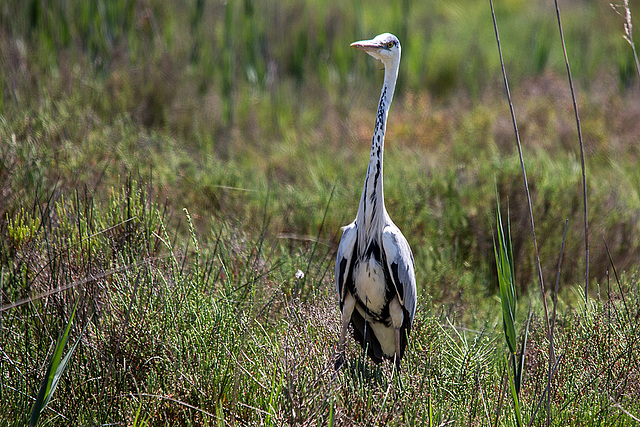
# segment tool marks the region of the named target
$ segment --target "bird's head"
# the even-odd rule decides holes
[[[370,40],[365,40],[354,42],[350,46],[366,52],[371,56],[382,61],[386,67],[399,63],[401,52],[401,46],[399,40],[395,35],[388,33],[383,33]]]

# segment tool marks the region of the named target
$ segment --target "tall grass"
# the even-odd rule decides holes
[[[516,202],[518,190],[511,187],[511,147],[506,146],[499,98],[493,95],[499,73],[489,60],[494,57],[490,23],[482,6],[469,6],[473,25],[464,23],[458,9],[443,3],[431,11],[412,3],[410,17],[389,5],[391,13],[377,21],[370,10],[308,3],[299,6],[254,2],[229,2],[223,15],[198,2],[183,8],[166,4],[138,10],[129,2],[114,2],[114,11],[101,11],[104,5],[60,7],[45,11],[37,1],[34,7],[51,22],[35,21],[19,3],[8,2],[3,11],[16,37],[2,45],[11,59],[2,65],[14,96],[3,118],[2,129],[3,188],[11,194],[0,203],[2,217],[19,209],[23,199],[32,200],[36,191],[44,200],[56,186],[71,191],[86,184],[98,197],[129,173],[157,182],[156,187],[176,211],[188,206],[196,221],[207,228],[212,214],[225,218],[232,215],[258,225],[268,187],[280,209],[274,216],[283,235],[315,236],[334,182],[337,209],[329,211],[321,239],[332,242],[358,184],[361,175],[348,167],[362,149],[369,108],[355,99],[375,87],[372,77],[366,83],[353,81],[354,69],[361,66],[374,73],[374,66],[349,54],[348,43],[357,37],[349,23],[353,20],[358,31],[372,32],[374,22],[389,29],[406,28],[401,87],[392,128],[398,148],[387,171],[390,179],[409,183],[389,190],[390,202],[405,207],[404,198],[412,198],[404,210],[415,218],[415,231],[420,244],[441,240],[456,242],[453,248],[435,248],[440,258],[461,265],[470,260],[474,268],[455,272],[454,276],[491,271],[491,256],[478,257],[472,246],[489,247],[492,203],[471,195],[480,186],[480,195],[493,193],[493,166],[506,162],[504,176],[498,178],[501,194]],[[632,174],[634,133],[609,139],[602,127],[631,119],[631,104],[601,105],[584,115],[585,137],[596,142],[595,155],[584,160],[599,168],[615,157],[624,159],[620,169]],[[545,108],[547,97],[523,107],[523,148],[546,146],[566,137],[564,109]],[[556,147],[551,151],[531,154],[533,163],[554,162],[534,181],[533,210],[546,211],[543,198],[557,197],[556,174],[572,170],[572,148]],[[607,197],[615,185],[594,175],[593,202],[606,207],[600,212],[590,212],[595,228],[637,227],[632,214],[618,222],[611,217],[633,211],[635,198]],[[510,64],[510,76],[520,98],[528,91],[553,91],[554,80],[545,80],[548,72],[562,70],[557,57],[532,77],[533,65]],[[499,5],[497,12],[513,18],[518,28],[508,27],[509,47],[535,42],[521,39],[523,25],[546,26],[554,22],[533,5],[520,9]],[[444,206],[439,216],[452,227],[440,237],[436,219],[417,205],[427,194],[427,206]],[[593,274],[603,278],[606,255],[600,245],[591,249]],[[424,96],[425,86],[434,94],[446,85],[439,80],[452,83],[448,90],[460,103]],[[29,38],[46,37],[69,56],[57,55],[58,49],[39,56],[37,49],[46,49]],[[616,53],[607,39],[599,38],[587,45],[596,52]],[[598,14],[604,28],[618,31],[613,16]],[[457,178],[453,170],[434,166],[454,163],[465,169],[465,177]],[[61,28],[77,43],[57,41],[54,29]],[[566,20],[567,35],[574,35],[583,21]],[[103,47],[89,40],[104,33],[112,35]],[[101,31],[89,34],[81,29],[82,18]],[[405,174],[392,171],[410,160],[414,167]],[[572,201],[564,215],[573,215],[574,194],[562,194]],[[451,67],[437,66],[440,57],[453,61]],[[542,242],[541,256],[556,249]],[[555,269],[551,262],[543,267],[543,276]],[[571,240],[567,248],[570,254],[578,250]],[[95,54],[101,57],[100,67],[91,59]],[[588,6],[585,16],[596,15]],[[446,270],[429,273],[441,277]],[[620,242],[619,248],[635,246]],[[44,57],[56,60],[41,64]]]
[[[520,357],[516,362],[514,314],[515,306],[514,270],[509,222],[505,238],[498,202],[497,220],[498,232],[498,243],[494,243],[494,248],[502,306],[504,334],[512,356],[512,371],[508,369],[516,422],[518,426],[523,424],[520,408],[519,396],[529,327],[529,320],[526,327]],[[531,417],[530,424],[534,419],[542,402],[547,396],[547,410],[546,425],[551,425],[551,415],[550,396],[552,392],[551,383],[561,357],[556,361],[554,341],[558,287],[568,223],[566,220],[555,286],[552,324],[549,320],[543,283],[543,278],[538,250],[529,190],[522,153],[519,133],[510,93],[493,3],[489,1],[491,10],[507,99],[510,109],[522,170],[525,191],[527,196],[534,249],[539,275],[541,294],[547,328],[547,337],[549,341],[549,367],[546,387]],[[585,254],[585,283],[584,292],[585,304],[588,309],[589,273],[589,242],[587,196],[584,148],[582,133],[575,92],[565,41],[559,8],[556,0],[555,8],[564,57],[573,104],[580,148],[582,177]],[[620,408],[624,414],[635,421],[639,420],[623,408]],[[622,301],[626,311],[626,303],[622,292]]]
[[[589,237],[588,216],[587,179],[585,163],[584,145],[578,107],[571,69],[567,53],[560,11],[557,0],[555,0],[555,6],[557,19],[562,47],[572,99],[579,145],[580,149],[580,153],[582,176],[583,206],[584,231],[585,251],[585,289],[584,293],[586,301],[588,301],[589,295]]]
[[[530,200],[522,189],[522,158],[515,146],[501,87],[491,23],[486,5],[475,2],[387,3],[375,9],[359,3],[229,1],[222,5],[200,1],[171,3],[118,1],[87,4],[5,1],[0,8],[0,106],[0,424],[27,425],[61,330],[77,346],[38,421],[50,425],[301,425],[509,425],[546,423],[556,425],[633,424],[639,415],[637,319],[640,307],[636,269],[640,252],[636,89],[616,73],[630,64],[628,48],[606,4],[569,5],[563,21],[567,53],[578,52],[572,70],[580,92],[590,207],[592,285],[588,305],[581,282],[586,264],[581,236],[581,165],[569,125],[574,119],[562,74],[565,63],[552,31],[555,19],[536,3],[500,2],[496,4],[514,104],[526,153]],[[347,347],[349,365],[335,376],[332,364],[339,314],[330,282],[338,227],[348,221],[362,186],[360,162],[366,161],[372,121],[367,93],[379,87],[379,69],[349,52],[349,42],[384,31],[396,32],[403,41],[403,61],[386,156],[386,199],[414,248],[420,303],[403,371],[398,374],[390,364],[371,365],[352,342]],[[509,232],[498,251],[511,267],[497,268],[493,244],[496,198],[509,201]],[[538,277],[557,277],[549,333],[542,313],[549,289],[531,290]],[[562,253],[566,269],[556,264],[560,226],[569,217]],[[540,263],[534,260],[529,220],[535,216]],[[500,322],[509,330],[506,361]]]
[[[502,220],[498,198],[497,203],[496,220],[497,242],[494,241],[494,249],[502,309],[503,328],[505,339],[509,349],[508,378],[513,404],[514,415],[518,426],[523,425],[519,396],[525,370],[525,358],[531,313],[529,313],[520,350],[518,353],[515,320],[516,301],[515,268],[512,249],[510,221],[507,217],[506,233]]]
[[[51,348],[37,344],[64,327],[58,313],[80,303],[68,338],[80,342],[42,418],[52,424],[129,422],[140,423],[141,419],[174,423],[289,424],[306,423],[420,425],[462,420],[474,424],[513,423],[510,406],[501,406],[501,382],[507,367],[499,341],[497,303],[484,315],[477,313],[478,331],[423,298],[401,379],[405,388],[399,390],[390,364],[374,366],[365,361],[357,345],[348,345],[350,365],[333,379],[332,357],[338,331],[337,312],[329,278],[314,279],[331,261],[331,253],[317,252],[308,274],[306,301],[296,291],[296,270],[307,266],[307,256],[291,256],[277,247],[277,236],[270,236],[268,219],[265,234],[250,236],[228,223],[218,222],[208,234],[197,229],[191,213],[183,215],[185,226],[175,229],[160,206],[148,198],[146,189],[132,183],[113,193],[110,204],[103,206],[90,199],[58,200],[37,221],[49,224],[13,250],[10,260],[31,259],[29,263],[3,265],[3,359],[2,414],[7,423],[26,422]],[[554,343],[564,360],[585,360],[584,370],[574,372],[568,362],[558,365],[553,381],[550,416],[556,420],[592,420],[594,404],[604,419],[635,411],[638,391],[630,366],[638,361],[632,319],[640,308],[633,282],[620,281],[620,289],[625,295],[626,309],[612,291],[611,299],[595,300],[588,310],[579,313],[563,310],[557,323]],[[523,368],[518,400],[524,421],[544,388],[547,339],[539,317],[532,316],[528,342],[527,375]],[[9,290],[29,287],[31,301],[12,306]],[[48,291],[52,278],[61,278],[60,284]],[[62,212],[69,221],[50,221]],[[616,407],[602,397],[603,392],[614,398]],[[42,258],[35,257],[35,248],[45,248]],[[617,340],[608,339],[606,331],[616,331]],[[50,260],[36,277],[39,262]],[[513,318],[524,315],[516,306]],[[266,218],[272,208],[266,203]],[[10,332],[21,328],[25,334]]]

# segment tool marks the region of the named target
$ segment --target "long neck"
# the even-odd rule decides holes
[[[397,63],[394,67],[385,67],[385,78],[379,101],[371,148],[370,157],[362,194],[360,201],[356,220],[358,224],[359,236],[359,248],[363,253],[369,245],[368,240],[379,235],[387,215],[384,204],[383,187],[383,161],[384,141],[389,109],[394,93],[398,71]]]

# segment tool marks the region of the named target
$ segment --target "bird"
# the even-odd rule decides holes
[[[415,264],[411,248],[401,231],[392,221],[385,207],[383,191],[383,149],[389,109],[395,90],[401,54],[401,46],[397,37],[389,33],[383,33],[372,39],[354,42],[350,46],[363,51],[384,63],[384,81],[379,101],[366,176],[355,220],[342,228],[342,235],[336,255],[335,274],[335,289],[339,298],[341,313],[341,328],[338,345],[335,369],[339,369],[344,362],[344,348],[349,325],[353,325],[352,334],[376,365],[385,360],[393,360],[399,371],[416,310],[416,291]]]

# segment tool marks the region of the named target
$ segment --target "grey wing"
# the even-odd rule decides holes
[[[343,227],[342,226],[343,233],[339,245],[336,258],[335,271],[335,289],[339,298],[341,308],[345,296],[346,284],[347,280],[350,280],[350,272],[352,268],[354,260],[353,257],[355,244],[357,236],[357,227],[355,221],[348,225]]]
[[[411,325],[415,314],[417,294],[415,275],[415,265],[413,255],[409,245],[406,239],[397,226],[392,224],[385,227],[382,234],[382,244],[386,259],[387,267],[396,290],[400,303],[409,312]]]

